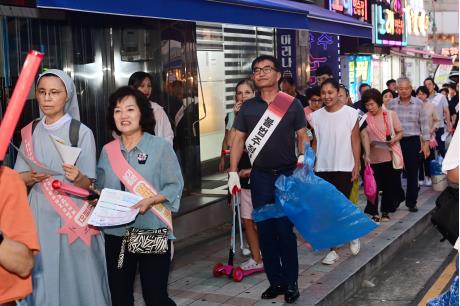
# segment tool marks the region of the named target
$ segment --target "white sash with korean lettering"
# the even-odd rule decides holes
[[[116,139],[105,146],[110,165],[115,174],[129,191],[145,198],[147,198],[158,194],[154,187],[149,184],[125,159],[121,152],[119,139]],[[151,210],[171,231],[173,230],[172,221],[172,215],[170,210],[160,203],[153,206]]]
[[[245,144],[252,164],[253,164],[258,155],[268,140],[271,136],[295,98],[282,92],[278,92],[274,100],[270,104],[246,140]]]
[[[58,233],[68,235],[68,243],[71,244],[79,237],[87,246],[91,246],[91,236],[100,234],[99,230],[87,224],[89,218],[94,207],[86,202],[80,207],[68,196],[59,193],[52,188],[52,183],[56,178],[50,177],[39,183],[44,195],[55,211],[61,218],[65,222],[64,226],[59,229]],[[32,127],[33,121],[21,130],[22,141],[24,145],[25,155],[36,164],[41,165],[36,158],[33,149]]]

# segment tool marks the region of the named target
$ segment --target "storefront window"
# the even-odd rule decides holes
[[[199,94],[200,104],[200,115],[203,119],[200,123],[200,154],[202,162],[208,162],[220,156],[222,140],[225,132],[225,115],[232,110],[234,103],[234,87],[240,80],[250,77],[251,71],[250,67],[254,58],[262,54],[274,55],[274,29],[270,28],[250,27],[225,24],[221,25],[200,23],[197,26],[197,54],[201,78],[199,89],[203,88],[203,95]],[[217,164],[213,163],[211,167],[217,168]]]
[[[106,129],[106,112],[109,95],[119,87],[127,85],[130,75],[138,70],[150,73],[153,78],[153,86],[152,100],[163,106],[170,119],[175,134],[174,147],[182,167],[185,180],[185,193],[200,189],[200,176],[197,71],[194,23],[122,17],[116,17],[75,13],[71,13],[62,21],[4,17],[1,42],[5,46],[2,60],[3,66],[1,78],[2,90],[1,109],[5,109],[7,101],[21,68],[27,52],[32,48],[45,53],[42,69],[53,68],[63,69],[75,80],[80,105],[81,121],[93,130],[96,141],[98,153],[111,137],[111,132]],[[30,101],[27,105],[17,131],[27,123],[40,115],[35,101]],[[16,132],[15,143],[20,143],[20,138]],[[34,99],[33,90],[30,99]]]

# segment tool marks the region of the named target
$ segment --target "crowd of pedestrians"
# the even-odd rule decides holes
[[[17,300],[22,305],[134,305],[133,286],[135,274],[139,271],[145,305],[176,305],[168,296],[167,284],[173,251],[174,236],[171,213],[178,211],[184,184],[179,163],[173,149],[174,127],[162,107],[149,99],[152,93],[152,78],[146,72],[136,72],[130,77],[128,86],[117,89],[110,97],[107,107],[107,128],[112,131],[113,141],[106,144],[97,159],[93,132],[81,122],[75,86],[71,78],[62,70],[51,69],[38,76],[35,95],[42,115],[21,130],[22,140],[14,171],[4,166],[0,171],[0,188],[2,195],[15,190],[11,198],[2,196],[0,203],[0,275],[12,288],[0,292],[0,305]],[[240,266],[244,270],[264,268],[270,285],[261,295],[261,299],[271,299],[283,294],[287,303],[294,303],[299,296],[297,243],[293,223],[284,214],[276,217],[275,182],[280,175],[290,176],[304,161],[304,144],[310,144],[316,154],[315,174],[335,186],[348,199],[367,165],[373,169],[379,193],[376,201],[367,203],[365,211],[375,223],[388,222],[403,201],[410,212],[417,212],[417,201],[420,185],[431,186],[430,162],[436,156],[445,156],[445,136],[452,133],[458,121],[458,97],[456,84],[446,84],[443,94],[439,92],[433,79],[428,77],[414,93],[412,81],[405,77],[388,80],[386,89],[381,92],[367,84],[359,84],[359,100],[352,104],[349,90],[336,79],[328,65],[316,69],[316,83],[301,94],[292,77],[282,76],[280,62],[273,56],[261,55],[252,62],[250,78],[241,80],[235,88],[235,107],[226,117],[226,132],[220,149],[219,172],[229,171],[229,193],[241,192],[241,212],[251,257]],[[96,192],[106,188],[132,192],[144,198],[134,205],[140,212],[133,223],[99,228],[88,226],[87,219],[95,204],[71,195],[55,196],[51,191],[54,178]],[[82,149],[76,164],[62,164],[50,133],[66,144]],[[339,257],[336,245],[321,262],[328,265],[336,263]],[[35,172],[30,165],[30,160],[57,173],[53,176]],[[358,238],[349,244],[352,254],[357,256],[361,247]],[[21,222],[12,224],[11,214],[21,215]],[[402,176],[407,180],[407,191],[402,188]],[[230,155],[230,166],[226,169],[225,155]],[[264,217],[266,211],[271,211],[271,217]]]

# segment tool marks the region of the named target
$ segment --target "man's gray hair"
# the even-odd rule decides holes
[[[398,85],[402,82],[408,82],[412,87],[412,83],[411,81],[408,77],[402,76],[404,77],[401,77],[397,79],[397,83]]]

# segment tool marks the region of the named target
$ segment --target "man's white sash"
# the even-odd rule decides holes
[[[274,100],[270,104],[246,140],[245,144],[247,149],[251,164],[253,164],[258,155],[268,140],[271,136],[292,103],[294,99],[294,97],[279,91]]]

